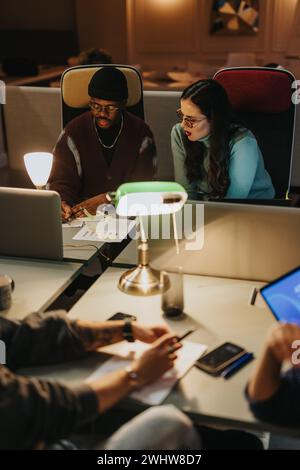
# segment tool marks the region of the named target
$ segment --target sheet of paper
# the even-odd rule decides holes
[[[122,241],[134,227],[136,225],[136,221],[127,219],[107,218],[97,221],[93,221],[85,222],[84,226],[79,230],[73,238],[74,240],[89,241],[108,241],[113,243]]]
[[[62,224],[63,228],[81,228],[83,226],[84,222],[84,221],[78,218],[76,219],[74,219],[69,222],[65,222]]]
[[[187,341],[183,341],[183,347],[177,352],[178,358],[173,369],[166,372],[160,379],[155,382],[145,386],[143,388],[132,393],[131,397],[144,403],[151,405],[157,405],[162,403],[166,398],[177,381],[185,375],[195,362],[207,349],[207,345],[192,343]],[[150,346],[144,343],[137,342],[133,343],[121,343],[118,351],[119,355],[114,356],[96,369],[86,380],[88,382],[95,380],[110,372],[123,368],[129,365],[133,359],[139,355]]]

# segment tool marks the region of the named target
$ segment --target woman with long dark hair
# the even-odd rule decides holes
[[[232,119],[232,109],[225,89],[218,83],[211,79],[199,81],[191,85],[184,90],[181,97],[181,107],[177,112],[180,122],[173,127],[171,135],[172,150],[175,170],[175,180],[183,185],[189,193],[189,197],[194,199],[207,198],[273,198],[275,194],[271,179],[264,166],[263,158],[257,142],[252,132]]]

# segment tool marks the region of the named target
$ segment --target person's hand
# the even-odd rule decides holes
[[[136,339],[146,343],[152,343],[159,338],[164,335],[170,333],[170,331],[167,325],[153,325],[149,326],[143,325],[138,322],[132,322],[132,331],[134,339]]]
[[[172,368],[177,357],[176,351],[182,347],[182,344],[178,343],[177,340],[176,335],[172,334],[166,334],[156,340],[150,348],[146,351],[136,360],[132,364],[132,369],[138,374],[138,385],[141,386],[154,381],[160,377],[167,371]]]
[[[96,214],[97,207],[100,205],[108,202],[106,195],[106,193],[103,193],[98,195],[84,201],[72,207],[72,215],[77,218],[80,217],[85,217],[84,209],[89,212],[92,216]]]
[[[63,221],[65,221],[69,220],[72,216],[72,209],[70,205],[69,205],[64,201],[62,201],[61,204],[61,216]]]
[[[300,358],[300,328],[298,325],[285,323],[277,323],[270,331],[267,336],[266,347],[267,351],[271,353],[278,363],[282,364],[284,361],[288,360],[293,367],[298,366],[299,368],[299,364],[295,364],[294,358],[293,354],[297,355],[297,349],[299,350],[298,357],[298,361]],[[298,340],[298,344],[293,342]]]

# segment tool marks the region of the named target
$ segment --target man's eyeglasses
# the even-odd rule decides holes
[[[206,117],[199,119],[194,118],[190,117],[186,117],[182,112],[180,108],[176,111],[177,117],[178,117],[180,122],[182,122],[184,121],[189,128],[191,128],[195,127],[203,121],[207,119]]]
[[[119,110],[120,108],[119,106],[113,105],[106,105],[104,106],[92,101],[89,102],[89,107],[90,107],[92,111],[97,112],[97,113],[102,111],[106,113],[111,114]]]

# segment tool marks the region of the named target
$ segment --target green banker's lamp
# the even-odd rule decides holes
[[[126,183],[121,185],[118,189],[115,195],[116,213],[122,217],[140,217],[140,223],[141,242],[138,247],[138,266],[125,272],[120,278],[118,287],[122,291],[128,294],[139,296],[145,296],[159,294],[163,292],[169,288],[169,279],[159,271],[153,269],[149,264],[149,247],[146,239],[141,217],[168,214],[173,214],[174,220],[174,231],[176,226],[175,221],[175,213],[181,210],[187,199],[187,194],[184,188],[179,184],[175,182],[163,182],[156,181],[152,182],[146,182]]]

